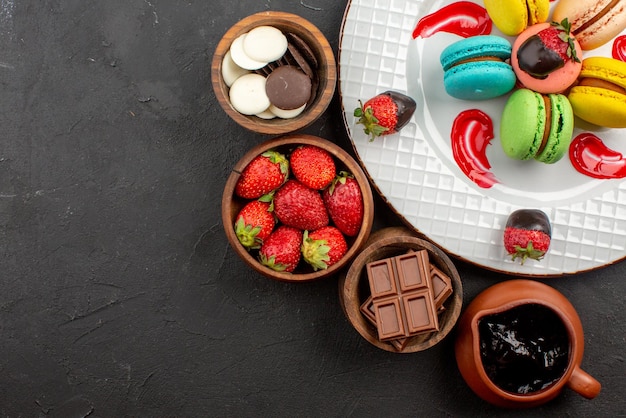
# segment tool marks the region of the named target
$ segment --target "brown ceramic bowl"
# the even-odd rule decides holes
[[[392,352],[401,353],[412,353],[422,351],[435,345],[448,335],[455,325],[461,313],[463,293],[461,280],[456,268],[448,256],[439,248],[427,241],[419,238],[406,228],[396,227],[381,230],[373,233],[362,251],[353,261],[343,277],[339,280],[339,291],[340,303],[348,320],[352,325],[368,342],[381,349]],[[444,303],[445,310],[438,315],[439,325],[439,331],[416,335],[409,338],[404,347],[400,350],[391,343],[379,340],[377,328],[360,312],[360,307],[370,295],[368,280],[366,270],[366,265],[371,262],[404,254],[411,250],[417,251],[426,249],[428,253],[429,261],[437,267],[451,279],[453,292]]]
[[[229,29],[217,45],[213,58],[211,72],[213,89],[222,108],[238,124],[252,131],[264,134],[279,135],[296,131],[313,123],[329,106],[335,91],[337,79],[337,69],[333,51],[328,41],[317,27],[302,17],[289,13],[273,11],[265,11],[244,18]],[[272,26],[279,29],[285,33],[291,33],[296,35],[308,45],[313,53],[318,64],[317,75],[318,82],[313,100],[299,116],[289,119],[275,118],[268,121],[255,116],[247,116],[240,113],[232,107],[229,97],[229,88],[225,83],[222,76],[222,62],[232,43],[239,36],[258,26]]]
[[[315,136],[303,134],[291,134],[266,141],[256,146],[249,151],[237,162],[227,180],[222,198],[222,219],[227,237],[231,245],[244,262],[258,272],[269,278],[287,282],[305,282],[320,279],[336,274],[352,260],[368,239],[373,224],[374,210],[373,195],[367,178],[360,166],[347,152],[333,142]],[[272,148],[286,154],[301,144],[315,145],[323,148],[333,155],[337,168],[337,172],[344,170],[352,173],[360,186],[364,205],[364,213],[362,226],[358,234],[353,237],[346,237],[349,247],[348,251],[341,260],[324,270],[315,271],[302,260],[299,265],[293,273],[277,272],[263,265],[258,261],[254,252],[250,252],[240,244],[234,230],[234,225],[237,214],[246,202],[234,194],[235,185],[242,171],[256,156]]]

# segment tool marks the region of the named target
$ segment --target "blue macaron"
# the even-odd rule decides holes
[[[455,42],[444,49],[440,56],[440,61],[444,71],[444,84],[446,91],[450,96],[464,100],[485,100],[503,95],[511,91],[516,83],[516,76],[509,62],[512,48],[510,42],[504,38],[492,35],[482,35],[468,38]]]

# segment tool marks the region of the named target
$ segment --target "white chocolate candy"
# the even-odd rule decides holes
[[[232,43],[230,49],[231,57],[234,62],[240,67],[247,70],[256,70],[261,68],[268,64],[269,61],[258,61],[253,59],[246,54],[243,47],[243,44],[247,36],[246,32],[235,39]]]
[[[268,109],[278,117],[284,119],[289,119],[294,118],[301,114],[304,110],[306,108],[306,104],[296,109],[291,110],[287,110],[281,109],[273,105],[272,104]]]
[[[270,102],[265,91],[266,78],[261,75],[254,73],[249,73],[238,78],[231,87],[229,93],[230,102],[234,109],[240,113],[246,115],[255,115],[263,112],[270,107]]]
[[[266,120],[270,120],[275,118],[277,117],[268,107],[268,109],[260,113],[256,114],[256,116],[262,119]]]
[[[235,80],[245,74],[249,73],[249,71],[238,66],[232,59],[230,51],[227,52],[224,57],[221,68],[222,72],[222,76],[225,83],[228,87],[231,87]]]
[[[254,60],[264,62],[270,62],[278,60],[286,53],[288,46],[288,42],[286,36],[277,28],[270,26],[258,26],[248,32],[243,42],[243,49],[246,55]]]

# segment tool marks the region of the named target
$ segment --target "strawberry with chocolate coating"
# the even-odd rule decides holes
[[[340,230],[330,225],[311,232],[305,231],[301,248],[304,260],[313,267],[315,271],[322,269],[326,269],[339,261],[346,254],[348,247],[346,240]]]
[[[301,230],[287,226],[281,225],[275,229],[265,241],[259,251],[259,259],[262,264],[273,270],[280,272],[293,272],[297,266],[301,258],[301,249],[303,234]]]
[[[261,245],[269,236],[273,230],[275,225],[275,218],[271,210],[271,203],[258,200],[254,200],[247,203],[239,212],[236,218],[234,227],[236,235],[240,243],[247,249],[258,249]]]
[[[277,151],[269,150],[257,156],[245,167],[236,183],[235,190],[235,194],[240,197],[247,199],[257,199],[272,192],[282,185],[287,180],[289,169],[289,163],[285,155]]]
[[[581,62],[577,52],[577,43],[570,31],[570,25],[566,17],[561,23],[553,22],[546,28],[531,36],[522,43],[517,51],[517,56],[519,63],[519,68],[526,73],[537,79],[544,79],[557,70],[565,66],[568,61]]]
[[[386,91],[377,95],[363,103],[359,101],[360,106],[354,110],[354,116],[358,118],[357,123],[363,125],[364,132],[369,136],[371,141],[380,136],[396,133],[408,123],[416,109],[416,103],[411,97],[395,91]]]
[[[510,214],[507,220],[504,233],[504,245],[507,252],[511,256],[513,261],[520,258],[522,265],[528,259],[541,260],[549,249],[551,238],[551,225],[548,217],[543,211],[535,209],[519,209]]]
[[[324,190],[322,194],[323,200],[329,214],[335,225],[341,232],[347,236],[355,236],[360,231],[364,215],[364,207],[362,195],[360,187],[354,176],[345,171],[341,171],[335,178],[329,187]]]

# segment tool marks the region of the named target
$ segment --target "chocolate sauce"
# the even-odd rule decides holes
[[[554,71],[564,66],[565,62],[561,56],[555,51],[546,46],[542,40],[538,35],[533,35],[523,42],[518,50],[517,55],[520,69],[527,73],[531,76],[538,79],[545,79]]]
[[[530,394],[546,388],[558,381],[563,375],[568,366],[570,351],[568,334],[564,324],[556,313],[543,305],[535,304],[525,304],[498,314],[489,315],[479,320],[479,333],[482,364],[487,375],[495,385],[506,391],[518,394]]]

